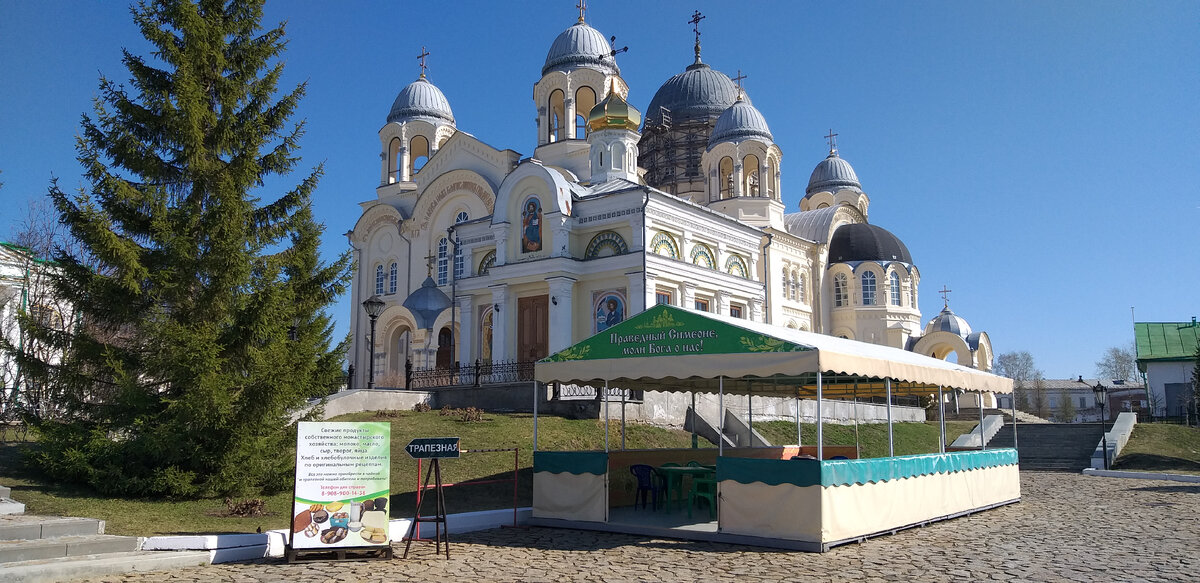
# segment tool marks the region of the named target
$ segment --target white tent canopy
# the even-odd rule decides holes
[[[722,386],[726,393],[751,393],[762,396],[816,396],[817,373],[822,373],[824,397],[850,396],[851,386],[858,397],[884,394],[884,379],[892,379],[891,394],[927,394],[939,387],[998,393],[1012,393],[1012,380],[953,363],[899,349],[678,308],[658,305],[535,364],[536,381],[599,385],[604,384],[629,390],[717,392]]]

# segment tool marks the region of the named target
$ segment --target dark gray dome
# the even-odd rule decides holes
[[[739,98],[735,103],[723,112],[718,119],[708,144],[709,149],[722,142],[739,142],[751,139],[757,139],[769,144],[773,143],[773,137],[762,114],[747,101]]]
[[[665,106],[669,111],[673,122],[714,119],[730,107],[738,97],[738,88],[727,75],[713,69],[706,64],[698,62],[687,67],[685,71],[670,78],[655,93],[646,112],[647,123],[654,125],[662,123],[660,108]]]
[[[834,191],[838,187],[850,187],[862,190],[855,172],[849,163],[839,157],[836,152],[831,152],[823,161],[819,163],[811,174],[806,194],[827,190]]]
[[[438,288],[432,277],[427,277],[420,288],[407,297],[402,305],[413,313],[416,317],[418,326],[425,329],[431,329],[439,314],[451,305],[451,299]]]
[[[411,83],[402,90],[395,100],[386,121],[400,123],[417,119],[437,123],[448,123],[452,125],[456,122],[449,104],[442,92],[422,75],[419,79]]]
[[[897,261],[909,264],[913,263],[910,253],[905,244],[895,235],[880,227],[864,223],[842,225],[836,229],[831,239],[829,249],[829,263],[835,263],[861,261]]]
[[[544,75],[552,71],[565,71],[576,68],[582,67],[595,69],[610,75],[619,74],[619,69],[612,54],[612,48],[607,38],[597,30],[580,21],[558,35],[552,44],[546,58],[542,73]]]
[[[972,334],[971,328],[965,319],[955,314],[946,306],[937,316],[928,323],[925,329],[925,335],[941,331],[950,332],[964,338]]]

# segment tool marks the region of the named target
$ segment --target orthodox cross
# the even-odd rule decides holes
[[[831,128],[828,133],[825,137],[829,145],[831,154],[836,153],[837,150],[836,145],[836,138],[838,134],[833,132]]]
[[[585,22],[585,12],[587,8],[586,0],[579,0],[576,5],[579,11],[579,15],[578,22],[582,23]]]
[[[748,77],[741,72],[740,68],[738,71],[738,75],[732,79],[737,85],[739,94],[743,91],[742,81]]]
[[[948,308],[948,297],[952,290],[947,289],[945,285],[943,285],[943,289],[938,292],[943,298],[944,302],[944,308]]]
[[[687,21],[694,25],[695,41],[695,53],[697,61],[699,63],[700,53],[700,32],[698,28],[699,22],[705,18],[697,9],[693,14],[691,20]]]
[[[427,51],[425,46],[422,46],[422,53],[417,56],[421,70],[420,78],[425,78],[428,66],[427,67],[426,58],[431,55]]]
[[[432,271],[436,258],[435,254],[431,254],[426,256],[427,268],[427,277],[432,277]]]

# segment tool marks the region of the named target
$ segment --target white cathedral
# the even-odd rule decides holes
[[[643,115],[625,101],[628,91],[607,38],[581,18],[554,39],[533,89],[537,141],[532,156],[495,148],[457,128],[449,101],[424,75],[400,90],[379,133],[381,152],[379,184],[348,237],[356,263],[351,320],[353,387],[366,386],[370,365],[380,386],[402,387],[406,362],[419,369],[456,363],[536,361],[656,304],[666,304],[912,350],[985,370],[991,369],[991,347],[986,333],[976,332],[947,308],[922,328],[917,301],[921,274],[903,241],[868,221],[869,199],[850,164],[839,156],[831,138],[829,155],[816,164],[798,209],[785,209],[780,186],[782,155],[763,116],[733,79],[702,62],[698,30],[694,62],[660,86]],[[361,304],[374,296],[383,302],[371,347],[371,320]]]

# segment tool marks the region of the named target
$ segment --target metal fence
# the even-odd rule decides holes
[[[413,368],[408,374],[406,385],[411,389],[457,386],[479,386],[489,384],[507,383],[533,380],[535,361],[512,361],[490,362],[477,361],[472,364],[454,364],[448,367],[436,367],[423,369]]]

